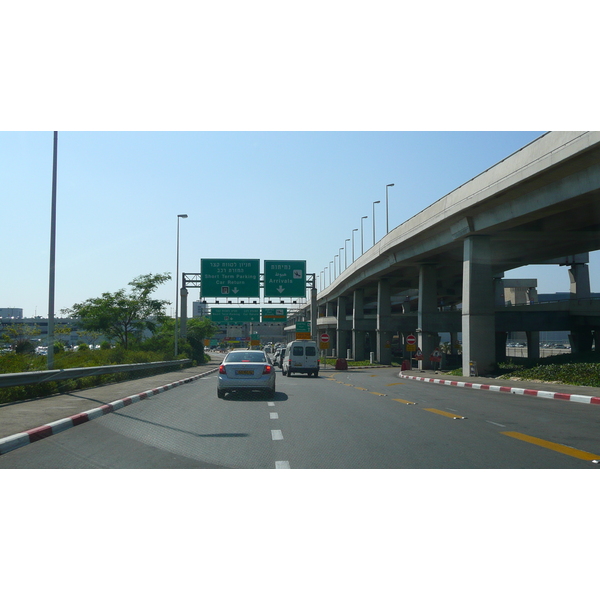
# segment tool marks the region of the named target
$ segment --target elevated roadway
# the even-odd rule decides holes
[[[390,232],[355,261],[313,300],[319,308],[311,311],[311,304],[304,305],[295,317],[299,319],[311,318],[319,331],[326,330],[335,335],[336,348],[351,348],[354,357],[364,356],[366,336],[381,363],[391,361],[391,340],[393,335],[417,331],[419,345],[427,358],[438,342],[438,332],[462,333],[463,368],[467,373],[470,363],[477,363],[480,374],[490,371],[496,361],[508,327],[513,331],[511,310],[504,309],[502,279],[505,272],[524,265],[550,263],[568,265],[572,299],[589,298],[588,252],[600,249],[600,132],[549,132],[448,194]],[[571,307],[561,307],[577,348],[591,347],[592,336],[600,329],[598,306],[595,302],[587,321],[570,321]],[[555,327],[549,321],[537,320],[538,331]]]

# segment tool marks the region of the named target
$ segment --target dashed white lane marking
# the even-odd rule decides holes
[[[276,469],[290,469],[290,466],[289,461],[276,461],[275,466]]]
[[[270,419],[278,419],[278,413],[274,412],[269,413],[270,415]]]
[[[274,441],[279,440],[283,440],[282,430],[271,430],[272,440]]]
[[[489,423],[500,427],[506,427],[506,425],[504,425],[494,422],[490,421],[486,421]]]
[[[273,402],[267,402],[267,405],[270,407],[274,407],[275,405],[275,403]]]

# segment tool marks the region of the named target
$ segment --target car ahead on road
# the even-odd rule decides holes
[[[317,346],[315,341],[298,340],[288,343],[285,356],[282,361],[282,371],[284,376],[290,377],[292,373],[305,373],[309,376],[312,375],[317,377],[319,372],[320,362],[318,355]]]
[[[276,350],[273,360],[273,364],[278,367],[282,368],[282,362],[285,356],[286,351],[286,347],[281,347]]]
[[[258,391],[265,392],[270,397],[275,396],[275,370],[266,353],[258,350],[235,350],[228,353],[219,368],[217,387],[217,397],[225,398],[225,393]]]

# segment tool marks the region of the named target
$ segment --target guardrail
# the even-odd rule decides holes
[[[158,369],[166,367],[170,367],[183,366],[188,363],[192,363],[192,359],[182,359],[182,360],[116,365],[77,368],[58,370],[36,371],[16,373],[0,374],[0,388],[43,383],[47,382],[100,375],[123,372],[137,371]]]

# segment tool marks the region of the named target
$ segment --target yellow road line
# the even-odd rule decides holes
[[[392,386],[401,385],[405,385],[405,383],[403,382],[400,382],[396,383],[386,384],[387,387]]]
[[[375,392],[368,392],[374,395],[381,396],[386,396],[386,394]]]
[[[409,401],[401,399],[398,399],[394,398],[393,400],[409,405],[414,405],[417,403]]]
[[[367,389],[365,388],[360,387],[356,387],[356,389],[363,391],[367,391]]]
[[[500,432],[501,434],[530,443],[583,460],[596,460],[600,459],[600,456],[587,452],[579,450],[560,444],[551,442],[538,438],[515,432]]]
[[[444,416],[455,419],[464,419],[466,418],[455,414],[442,411],[437,409],[432,408],[428,408],[426,409],[422,409],[424,410]]]

